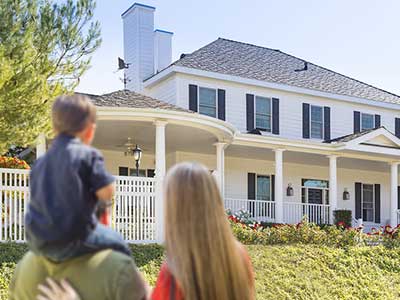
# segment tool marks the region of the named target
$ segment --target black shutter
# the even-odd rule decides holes
[[[275,201],[275,175],[271,175],[271,201]]]
[[[331,138],[331,129],[330,112],[330,107],[324,107],[324,140],[330,140]]]
[[[254,125],[254,95],[250,94],[246,94],[246,106],[247,124],[247,131],[251,131],[255,128]]]
[[[400,209],[400,186],[398,186],[398,209]]]
[[[248,199],[255,200],[256,196],[256,181],[255,183],[256,178],[256,174],[254,173],[248,173]],[[247,208],[253,217],[254,216],[255,206],[255,202],[249,202]]]
[[[307,103],[303,103],[303,113],[302,111],[303,119],[303,138],[309,139],[310,137],[310,105]]]
[[[221,89],[218,89],[218,119],[226,121],[225,110],[225,94],[226,94],[225,90]]]
[[[375,128],[379,128],[381,125],[381,116],[377,114],[375,114]]]
[[[280,131],[279,130],[279,99],[277,98],[272,98],[272,133],[278,135],[279,135]]]
[[[196,112],[198,112],[198,89],[197,85],[194,85],[190,84],[189,87],[189,110]]]
[[[155,177],[155,170],[153,169],[147,169],[147,177],[151,178]]]
[[[400,138],[400,118],[395,118],[395,135]]]
[[[129,176],[129,171],[128,167],[119,167],[119,176]]]
[[[355,217],[357,220],[361,218],[361,206],[362,188],[362,183],[356,182],[355,185]]]
[[[380,195],[381,197],[380,188],[380,184],[375,184],[374,187],[375,205],[375,223],[380,223],[381,221],[381,204]]]
[[[254,173],[248,173],[248,199],[253,200],[255,200],[256,194],[256,189],[255,191],[256,184],[255,182],[256,178],[256,174]]]
[[[359,133],[361,131],[360,128],[360,112],[358,111],[354,111],[353,123],[354,133]]]

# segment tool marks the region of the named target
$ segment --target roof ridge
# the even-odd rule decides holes
[[[253,44],[234,40],[229,39],[220,37],[217,39],[225,40],[231,42],[247,45],[259,48],[266,49],[282,53],[289,56],[315,66],[325,70],[329,72],[332,72],[339,75],[349,79],[360,83],[373,88],[389,94],[396,97],[400,98],[400,95],[394,93],[375,86],[371,84],[362,81],[344,74],[338,72],[319,65],[286,52],[280,50],[258,45]]]

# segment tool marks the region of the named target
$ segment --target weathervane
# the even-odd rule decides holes
[[[125,62],[122,58],[118,57],[118,70],[116,71],[125,70],[123,69],[128,69],[131,64],[129,63],[125,63]],[[119,79],[124,83],[124,89],[126,89],[126,84],[131,81],[126,75],[125,71],[124,73],[124,77]]]

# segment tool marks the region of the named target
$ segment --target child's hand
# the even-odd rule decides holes
[[[61,280],[59,284],[50,278],[47,278],[46,281],[47,284],[41,284],[37,287],[41,293],[37,296],[37,300],[80,300],[79,296],[76,292],[66,280]]]

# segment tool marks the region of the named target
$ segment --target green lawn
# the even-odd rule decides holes
[[[356,247],[347,249],[339,249],[310,245],[286,246],[267,246],[255,245],[248,248],[254,267],[256,275],[256,281],[257,299],[269,299],[273,300],[294,299],[383,299],[387,300],[400,299],[400,249],[389,250],[382,247]],[[134,246],[133,249],[136,262],[150,284],[154,284],[162,258],[162,248],[155,246]],[[10,245],[2,244],[0,248],[0,300],[7,299],[7,287],[16,261],[26,250],[24,245]]]

